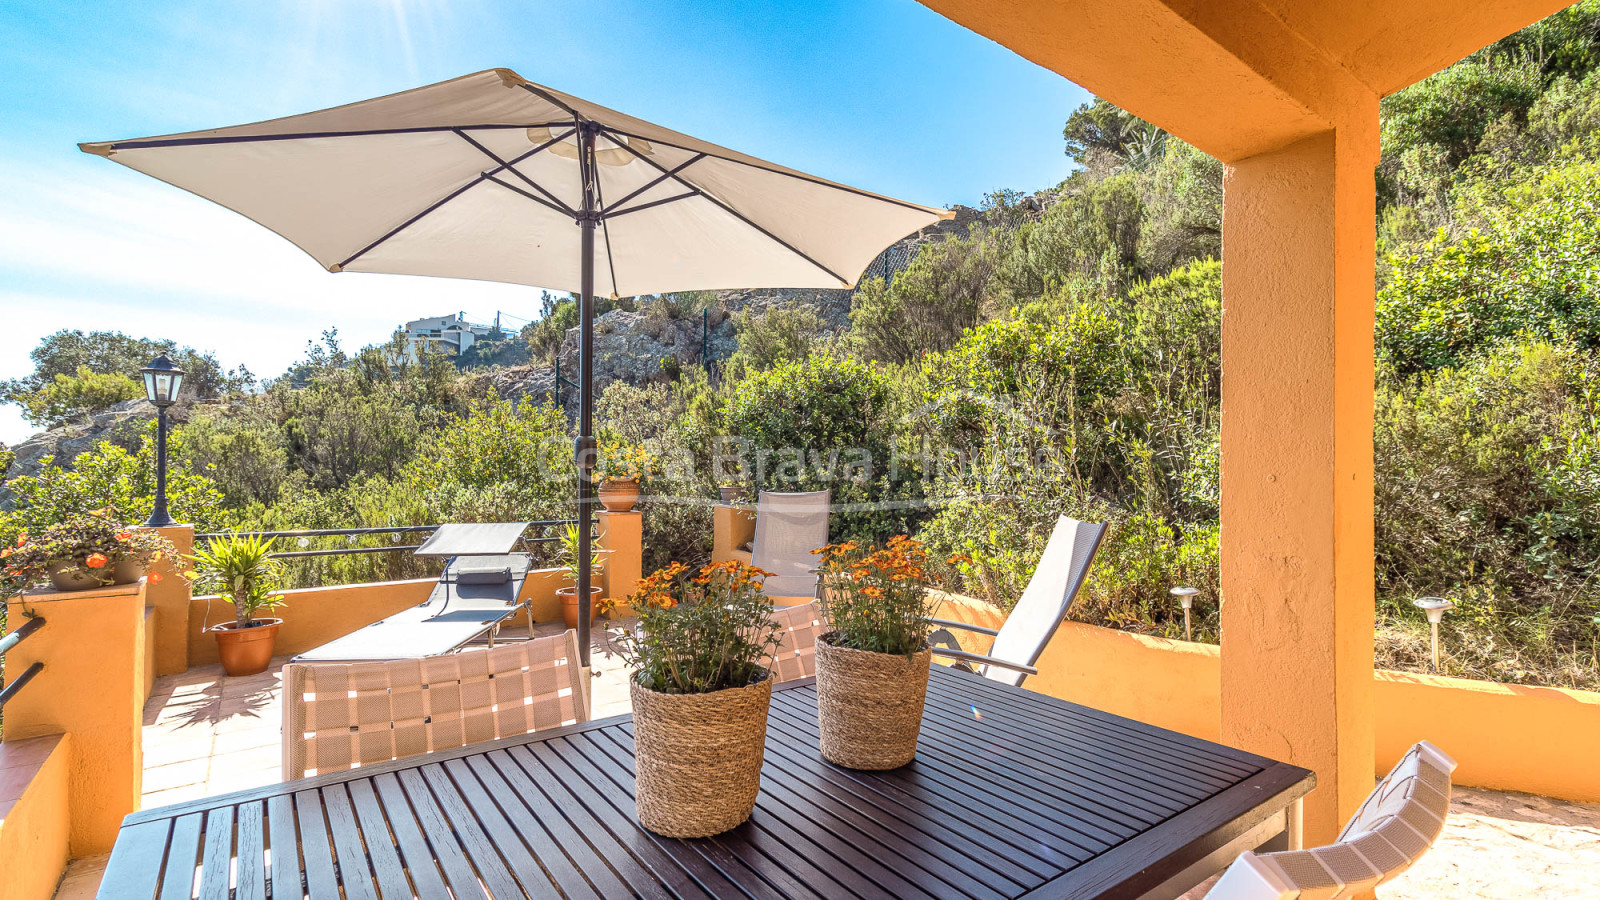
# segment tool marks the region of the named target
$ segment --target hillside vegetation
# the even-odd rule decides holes
[[[1112,523],[1075,619],[1176,637],[1183,621],[1167,590],[1178,583],[1200,587],[1196,638],[1217,641],[1222,165],[1178,139],[1100,100],[1072,113],[1063,132],[1075,173],[1047,191],[996,191],[966,230],[923,245],[908,269],[858,287],[846,323],[833,323],[798,301],[734,314],[739,350],[721,365],[669,363],[638,383],[612,382],[598,403],[605,443],[646,447],[660,462],[646,505],[647,564],[706,556],[711,532],[708,506],[718,483],[835,493],[834,538],[912,533],[936,549],[944,585],[1008,606],[1026,583],[1058,514]],[[1496,680],[1600,688],[1600,46],[1600,0],[1588,0],[1499,42],[1384,101],[1378,188],[1376,506],[1379,665],[1410,670],[1426,667],[1426,625],[1409,601],[1436,593],[1460,604],[1445,626],[1446,672]],[[224,384],[175,434],[174,514],[205,529],[366,527],[570,515],[570,416],[537,398],[497,397],[485,379],[434,356],[403,364],[379,347],[348,354],[330,333],[286,376],[251,394]],[[12,479],[0,540],[75,510],[111,505],[141,519],[150,508],[149,444],[132,450],[107,445],[64,466]],[[45,352],[35,380],[11,385],[12,397],[46,422],[128,390],[87,357],[70,365]],[[308,584],[395,577],[416,571],[401,553],[302,562],[296,576]],[[571,298],[547,298],[543,319],[523,332],[530,359],[549,360],[576,319]],[[624,299],[643,326],[699,316],[717,298],[700,295]]]

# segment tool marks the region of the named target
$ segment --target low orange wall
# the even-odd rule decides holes
[[[1600,693],[1540,687],[1528,687],[1380,670],[1375,674],[1375,764],[1383,774],[1417,741],[1427,739],[1451,754],[1461,764],[1454,776],[1457,784],[1528,792],[1583,802],[1600,802],[1600,768],[1595,762],[1600,746]],[[1065,622],[1039,659],[1040,674],[1024,682],[1029,689],[1215,742],[1220,736],[1221,648]],[[1005,617],[981,600],[942,594],[938,617],[996,628]],[[986,652],[990,640],[980,635],[957,634],[966,649]]]
[[[285,602],[271,614],[283,620],[273,652],[279,656],[292,656],[315,648],[426,600],[436,582],[433,578],[401,581],[298,589],[284,592]],[[191,666],[219,663],[215,639],[205,628],[232,619],[233,604],[216,596],[193,597],[189,618],[188,660]],[[554,591],[564,583],[564,569],[543,569],[530,572],[521,595],[529,601],[536,622],[560,621],[562,609]]]
[[[0,744],[0,900],[48,900],[53,896],[69,857],[69,817],[68,790],[70,735],[56,734]]]

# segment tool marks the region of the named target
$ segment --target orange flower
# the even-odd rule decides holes
[[[128,542],[131,538],[131,533],[124,531],[125,532],[120,532],[115,535],[115,539],[120,542]]]
[[[96,552],[89,555],[85,561],[86,565],[91,568],[99,568],[103,567],[107,564],[108,560],[105,554]]]
[[[0,559],[8,558],[14,553],[13,548],[9,548],[0,549]]]
[[[160,572],[150,572],[147,577],[150,584],[158,584],[164,579]]]
[[[24,531],[19,533],[16,544],[17,547],[21,547],[27,542],[28,536],[27,532]]]

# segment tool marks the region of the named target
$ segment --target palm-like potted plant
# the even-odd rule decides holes
[[[891,769],[909,763],[915,756],[930,670],[929,621],[937,603],[927,592],[924,548],[902,534],[881,547],[863,547],[851,541],[817,550],[822,555],[823,617],[832,630],[818,637],[816,652],[818,709],[822,756],[841,766],[866,770]]]
[[[271,557],[273,540],[251,535],[233,535],[214,539],[187,559],[195,566],[188,574],[200,590],[214,593],[231,601],[235,611],[234,621],[220,624],[209,629],[214,634],[224,670],[230,676],[258,674],[270,665],[277,632],[282,619],[257,616],[264,611],[270,611],[283,603],[281,562]]]
[[[85,590],[116,584],[131,584],[146,574],[149,567],[165,558],[175,558],[176,552],[171,542],[155,531],[132,528],[118,522],[114,509],[107,507],[51,524],[36,536],[21,532],[13,546],[0,549],[6,579],[20,588],[47,580],[59,591]],[[149,573],[153,584],[161,580],[160,573]]]
[[[630,601],[640,617],[635,631],[622,637],[622,654],[635,671],[630,686],[634,719],[637,809],[640,822],[651,831],[670,837],[702,837],[722,833],[749,818],[758,793],[772,683],[764,664],[778,645],[778,630],[772,619],[772,605],[760,589],[764,571],[733,561],[707,565],[690,578],[688,567],[676,562],[646,577]]]
[[[576,628],[579,622],[580,610],[578,589],[579,577],[582,570],[579,542],[580,531],[578,525],[572,524],[567,526],[560,536],[560,557],[566,571],[566,577],[570,584],[557,590],[557,594],[562,600],[564,622],[567,628]],[[591,549],[591,584],[590,588],[591,614],[595,608],[597,595],[603,590],[596,582],[602,577],[606,551]]]
[[[597,471],[602,480],[598,492],[601,504],[609,512],[628,512],[633,510],[639,499],[641,482],[655,473],[658,463],[656,456],[642,446],[613,439],[601,447],[597,462]]]

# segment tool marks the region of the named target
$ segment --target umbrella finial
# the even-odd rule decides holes
[[[517,87],[528,83],[527,80],[509,68],[500,67],[493,70],[500,78],[506,87]]]

